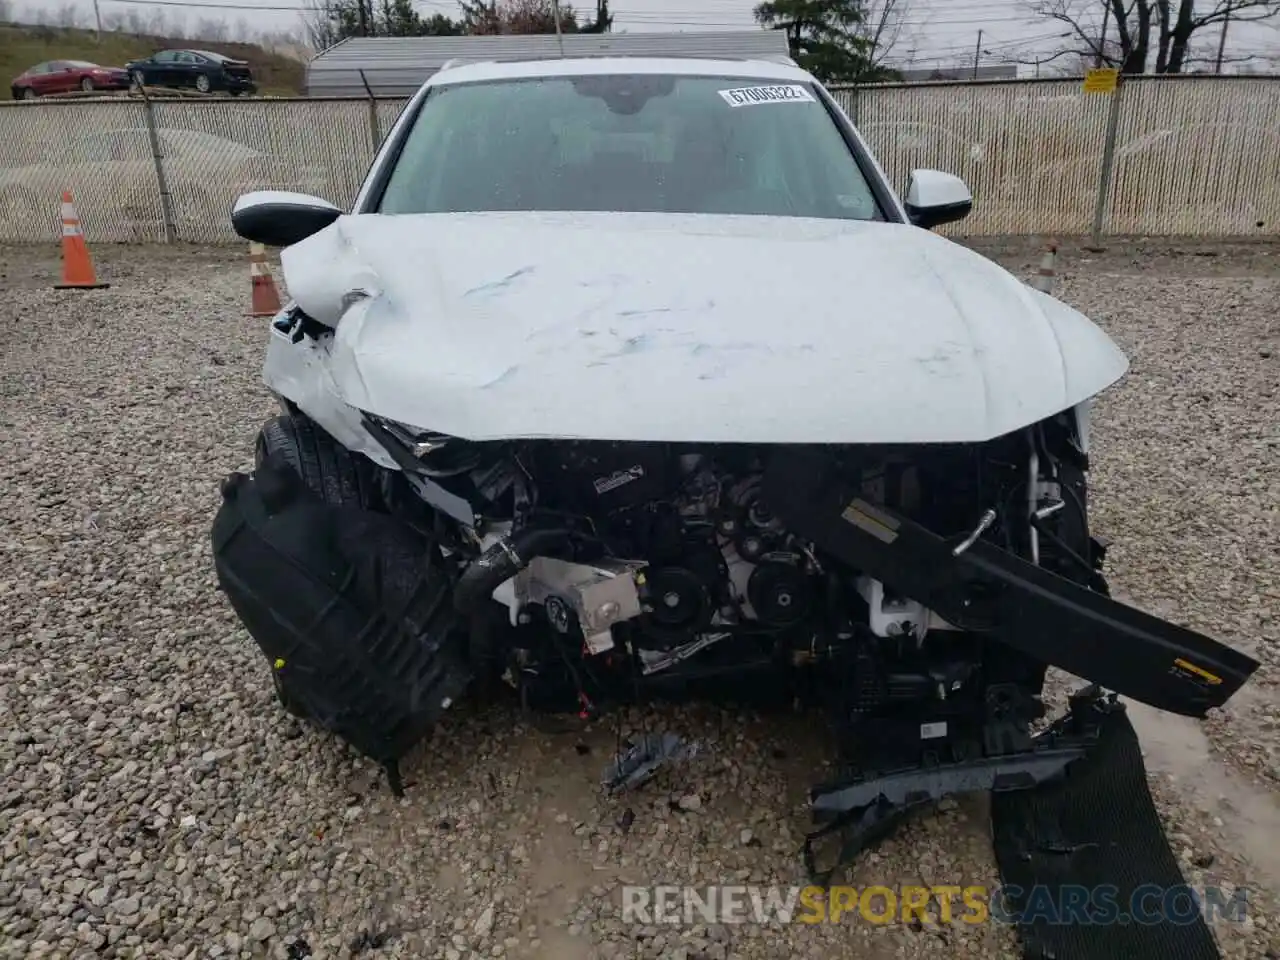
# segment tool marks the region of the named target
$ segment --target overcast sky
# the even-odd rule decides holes
[[[893,51],[893,60],[924,68],[972,63],[981,36],[981,61],[985,64],[1014,60],[1032,60],[1061,49],[1066,42],[1061,36],[1066,26],[1029,14],[1031,0],[897,0],[905,10],[902,32]],[[757,0],[612,0],[615,31],[718,30],[755,27],[751,12]],[[218,17],[233,23],[240,20],[259,30],[297,30],[306,0],[112,0],[98,0],[103,14],[133,9],[148,17],[161,10],[173,21],[183,16],[192,26],[198,19]],[[1228,35],[1228,55],[1255,54],[1280,58],[1280,22],[1267,25],[1233,24]],[[94,0],[13,0],[13,5],[26,13],[41,7],[51,14],[69,3],[82,10],[86,23],[92,22]],[[457,14],[458,8],[453,0],[414,0],[421,13]],[[1206,55],[1216,52],[1217,28],[1200,32],[1198,49]],[[594,0],[580,0],[575,6],[581,11],[594,8]],[[1215,0],[1202,0],[1199,6],[1210,10]],[[1084,8],[1098,5],[1087,0],[1075,0]]]

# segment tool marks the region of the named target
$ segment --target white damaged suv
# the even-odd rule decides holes
[[[1231,697],[1258,665],[1235,650],[1110,599],[1102,574],[1103,544],[1088,527],[1089,401],[1125,374],[1127,358],[1088,318],[930,228],[966,217],[973,201],[963,182],[941,171],[915,170],[901,199],[850,121],[814,77],[788,63],[630,57],[465,64],[438,72],[407,105],[379,152],[349,214],[317,198],[269,192],[243,196],[232,215],[241,237],[279,247],[291,301],[269,327],[265,379],[285,409],[258,433],[255,470],[229,477],[213,531],[216,571],[230,602],[269,661],[280,700],[389,768],[461,698],[510,694],[525,704],[592,715],[639,700],[685,697],[821,704],[841,729],[865,796],[877,796],[876,771],[946,767],[929,790],[974,789],[1021,770],[1029,784],[1048,769],[1023,770],[1047,664],[1166,710],[1197,717]]]

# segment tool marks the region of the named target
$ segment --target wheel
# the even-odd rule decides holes
[[[95,88],[92,78],[86,77],[81,80],[80,87],[84,92],[92,92]]]
[[[195,86],[198,91],[202,93],[209,93],[211,89],[211,84],[209,78],[206,74],[201,74],[196,77]]]
[[[33,88],[26,88],[22,90],[22,100],[32,101],[37,99],[37,95]]]
[[[311,490],[330,505],[356,505],[366,509],[382,509],[382,504],[373,464],[361,455],[350,453],[305,415],[288,415],[277,417],[267,422],[259,433],[255,447],[255,465],[260,468],[267,455],[278,453]]]
[[[132,82],[135,87],[140,89],[146,85],[145,74],[140,70],[135,70],[131,75]]]

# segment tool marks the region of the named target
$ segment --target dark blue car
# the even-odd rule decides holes
[[[192,88],[202,93],[224,91],[234,95],[255,93],[257,88],[247,63],[213,52],[197,50],[162,50],[143,60],[132,61],[125,65],[135,85],[156,86],[176,88]]]

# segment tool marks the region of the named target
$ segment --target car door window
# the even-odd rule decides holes
[[[44,92],[51,93],[60,93],[72,89],[77,85],[78,81],[74,74],[69,71],[70,64],[66,61],[51,61],[46,64],[46,71],[41,87]]]

